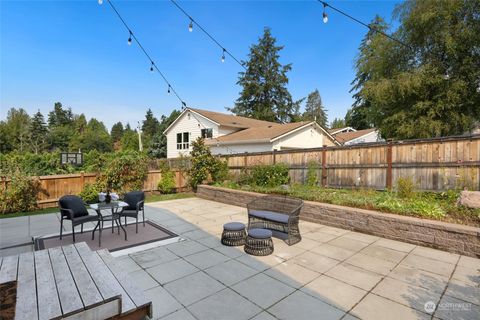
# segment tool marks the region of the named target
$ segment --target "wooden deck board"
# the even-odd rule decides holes
[[[6,256],[8,257],[4,257],[2,261],[2,265],[0,271],[0,283],[3,283],[16,280],[17,276],[18,256]]]
[[[83,303],[82,302],[74,280],[68,266],[62,250],[59,246],[48,250],[52,264],[59,298],[62,310],[64,316],[78,312],[84,309]]]
[[[115,296],[120,296],[122,300],[121,314],[129,311],[135,309],[135,305],[125,291],[120,285],[109,269],[98,255],[90,250],[85,242],[74,244],[80,256],[85,264],[97,286],[105,299],[106,296],[114,297]]]
[[[125,291],[136,306],[137,309],[147,306],[148,312],[147,316],[152,317],[152,305],[151,300],[149,300],[141,289],[137,287],[124,271],[123,271],[121,266],[116,262],[114,257],[106,250],[101,250],[96,252],[105,263],[111,271]]]
[[[56,283],[48,251],[43,250],[34,252],[37,290],[38,310],[38,315],[40,320],[47,319],[59,319],[62,315],[62,311],[60,305],[59,297],[57,293]]]
[[[24,253],[19,256],[17,286],[17,297],[15,313],[15,319],[27,319],[31,320],[38,319],[37,307],[36,284],[34,264],[34,256],[32,251],[27,253]]]
[[[85,308],[99,304],[103,303],[103,299],[86,267],[83,262],[78,253],[73,245],[70,245],[62,247],[63,252],[75,282]]]

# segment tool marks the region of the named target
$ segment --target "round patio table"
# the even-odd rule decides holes
[[[98,220],[97,224],[92,232],[92,240],[94,240],[94,235],[97,228],[99,229],[99,246],[101,246],[101,238],[103,225],[105,221],[112,221],[112,234],[114,231],[114,222],[117,226],[118,230],[118,234],[120,234],[120,227],[123,231],[125,236],[125,241],[127,241],[127,233],[125,229],[122,225],[120,219],[120,215],[118,211],[124,207],[128,207],[128,203],[121,201],[113,201],[109,203],[102,202],[104,203],[99,203],[91,204],[90,207],[91,209],[95,210],[98,216]],[[110,214],[105,214],[107,210]]]

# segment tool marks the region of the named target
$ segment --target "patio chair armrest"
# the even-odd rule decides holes
[[[139,201],[136,206],[137,211],[141,210],[142,208],[143,210],[144,204],[144,200],[140,201]]]
[[[65,208],[61,208],[60,206],[60,211],[61,213],[65,213],[66,212],[68,214],[69,218],[73,220],[74,216],[74,214],[73,210]]]

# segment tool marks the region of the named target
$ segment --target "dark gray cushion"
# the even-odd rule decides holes
[[[125,201],[128,205],[128,207],[125,207],[124,210],[136,210],[137,208],[137,203],[144,200],[145,198],[144,192],[142,191],[131,191],[133,192],[126,193],[124,197],[124,203]]]
[[[272,231],[266,229],[262,229],[254,228],[255,229],[251,229],[248,231],[248,235],[253,238],[260,239],[267,239],[271,237],[272,237]]]
[[[283,223],[288,223],[289,216],[287,215],[275,212],[262,210],[249,210],[249,214],[253,216],[278,222]]]
[[[68,195],[64,196],[59,199],[59,203],[61,208],[69,209],[73,211],[74,218],[85,216],[89,214],[85,206],[83,201],[80,197],[73,195]],[[64,210],[61,215],[70,217],[68,213]]]
[[[226,230],[233,231],[237,231],[245,229],[245,225],[243,223],[237,222],[233,222],[225,224],[224,225],[224,229]]]

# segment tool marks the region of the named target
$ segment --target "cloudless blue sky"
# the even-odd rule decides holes
[[[157,117],[182,106],[172,94],[167,94],[167,87],[158,74],[149,73],[150,64],[135,44],[127,45],[128,33],[105,0],[102,6],[96,0],[80,1],[0,1],[0,119],[4,119],[10,107],[23,107],[31,114],[39,109],[46,116],[57,100],[78,113],[101,120],[110,128],[115,121],[129,122],[133,125],[143,118],[149,106]],[[239,59],[246,59],[251,45],[262,35],[264,26],[270,27],[279,44],[286,47],[281,52],[281,63],[292,63],[288,87],[294,99],[299,99],[318,87],[331,122],[334,117],[343,117],[351,104],[350,83],[354,77],[353,63],[360,42],[367,29],[328,9],[329,23],[322,23],[322,4],[313,1],[179,1],[180,5]],[[220,62],[222,51],[196,27],[192,33],[188,32],[188,19],[169,1],[124,1],[116,0],[114,4],[151,55],[155,62],[189,106],[219,111],[233,105],[241,89],[236,84],[241,67],[227,56],[225,63]],[[395,1],[332,1],[331,4],[367,23],[378,13],[390,23]]]

